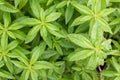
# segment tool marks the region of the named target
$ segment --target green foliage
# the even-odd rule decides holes
[[[120,80],[120,22],[120,0],[0,0],[0,80]]]

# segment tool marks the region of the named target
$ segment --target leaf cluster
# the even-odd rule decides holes
[[[120,36],[120,0],[0,0],[0,80],[120,80]]]

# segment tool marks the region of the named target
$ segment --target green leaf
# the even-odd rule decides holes
[[[58,12],[54,12],[50,14],[46,17],[46,22],[51,22],[57,20],[61,15],[62,14]]]
[[[8,27],[9,26],[11,22],[11,18],[10,13],[5,12],[3,16],[4,23],[4,27]]]
[[[17,30],[23,28],[25,25],[18,22],[11,24],[8,28],[8,30]]]
[[[113,20],[110,22],[110,25],[113,25],[120,24],[120,18],[117,18]]]
[[[98,60],[99,60],[96,55],[97,54],[95,54],[91,56],[88,61],[87,65],[87,69],[93,70],[96,69],[96,68],[98,64]]]
[[[55,44],[56,49],[60,55],[63,55],[63,53],[62,49],[59,44]]]
[[[14,39],[16,39],[16,37],[13,32],[9,31],[7,31],[8,36],[9,36]]]
[[[39,2],[36,0],[30,0],[29,3],[30,1],[30,6],[33,13],[36,18],[40,19],[40,10],[41,12]]]
[[[47,41],[47,37],[48,33],[46,27],[45,26],[41,26],[43,27],[41,28],[40,33],[44,41],[48,44]]]
[[[40,20],[34,18],[24,17],[25,16],[21,17],[15,20],[14,23],[14,24],[18,25],[16,24],[20,25],[18,24],[22,25],[26,26],[24,25],[30,25],[30,26],[42,23],[40,21]],[[19,29],[20,29],[20,28],[19,27]]]
[[[23,32],[19,30],[14,30],[16,31],[11,31],[14,33],[15,37],[21,40],[25,40],[26,36],[27,35]]]
[[[30,73],[29,70],[24,70],[22,73],[21,77],[20,75],[20,80],[28,80],[29,78]]]
[[[12,41],[12,42],[8,44],[7,49],[7,51],[9,51],[17,47],[19,42],[16,40]]]
[[[10,79],[14,79],[14,76],[10,73],[9,72],[4,70],[0,70],[0,76],[6,78]]]
[[[16,60],[12,60],[12,63],[16,66],[20,68],[25,69],[27,68],[26,65],[21,62]]]
[[[15,6],[17,9],[18,4],[19,6],[20,1],[21,0],[15,0]]]
[[[40,16],[41,21],[44,21],[45,19],[45,15],[46,17],[44,9],[42,8],[41,7]]]
[[[118,75],[119,74],[115,71],[111,70],[104,70],[103,72],[102,70],[102,75],[109,77],[113,77]]]
[[[6,2],[3,3],[5,4],[0,4],[0,10],[7,12],[15,13],[19,11],[19,10],[15,8],[15,7],[10,4]]]
[[[47,5],[48,6],[54,1],[52,0],[48,0]]]
[[[17,48],[13,50],[13,53],[8,55],[9,57],[16,58],[27,65],[28,65],[28,60],[26,56],[25,57],[25,52],[27,51],[22,51],[19,47],[17,50]]]
[[[47,23],[46,26],[48,29],[52,30],[56,31],[54,30],[58,31],[59,29],[56,25],[49,23]]]
[[[14,73],[13,65],[10,59],[11,58],[6,57],[7,59],[7,61],[5,61],[6,66],[11,73]]]
[[[89,33],[92,43],[96,45],[100,45],[103,38],[103,32],[98,21],[92,20],[91,19],[90,26]]]
[[[37,72],[33,70],[31,73],[31,76],[32,80],[38,80],[38,76]]]
[[[76,61],[84,59],[92,55],[94,52],[93,50],[79,50],[81,51],[76,51],[72,54],[68,56],[70,62],[71,61]]]
[[[0,2],[0,4],[4,4],[6,3],[2,0]]]
[[[19,9],[23,8],[26,4],[27,4],[28,0],[20,0],[19,3]]]
[[[72,26],[76,26],[81,24],[91,19],[93,17],[89,15],[86,16],[81,16],[76,18],[71,25]]]
[[[73,15],[74,9],[71,5],[69,6],[68,6],[65,12],[65,23],[67,24],[69,22]]]
[[[115,47],[120,50],[120,45],[117,41],[113,40],[112,39],[112,43],[116,46]]]
[[[49,33],[50,33],[55,36],[60,38],[64,38],[66,34],[63,34],[65,33],[61,31],[63,30],[59,31],[61,30],[52,30],[48,29]]]
[[[120,78],[120,77],[117,77],[113,80],[119,80]]]
[[[28,33],[26,37],[26,41],[25,39],[26,43],[27,43],[31,42],[35,37],[39,31],[41,27],[40,25],[37,25],[33,27]]]
[[[4,66],[4,61],[0,61],[0,68]]]
[[[110,2],[120,2],[120,0],[110,0]]]
[[[42,42],[39,46],[35,47],[32,51],[32,56],[30,60],[31,65],[32,64],[36,62],[38,58],[42,55],[44,51],[46,46],[45,42]]]
[[[109,9],[105,9],[100,12],[99,15],[104,17],[107,16],[115,11],[117,9],[110,8]]]
[[[53,69],[54,67],[52,64],[46,61],[36,61],[38,62],[34,63],[33,68],[36,69]]]
[[[104,50],[108,50],[112,49],[111,43],[111,39],[107,39],[109,40],[104,40],[106,41],[102,42],[102,44],[101,44]]]
[[[117,62],[117,61],[113,56],[112,58],[112,63],[114,67],[117,71],[118,72],[120,72],[120,66]]]
[[[7,47],[8,43],[8,35],[4,32],[1,38],[1,46],[4,51]]]
[[[0,23],[0,29],[4,29],[4,25]]]
[[[89,48],[93,49],[94,47],[92,44],[87,38],[80,34],[69,34],[68,37],[70,40],[71,41],[77,45],[84,48]]]
[[[60,8],[65,6],[67,3],[67,1],[63,1],[61,2],[58,4],[57,4],[56,8]]]
[[[93,12],[86,6],[80,4],[75,1],[71,1],[73,2],[71,3],[73,7],[75,7],[80,13],[87,14],[93,14]]]
[[[108,23],[102,18],[99,18],[97,19],[101,25],[101,28],[104,30],[102,31],[108,32],[112,34],[112,33],[111,29]]]
[[[82,79],[85,80],[92,80],[92,79],[89,74],[88,74],[84,72],[82,75]]]

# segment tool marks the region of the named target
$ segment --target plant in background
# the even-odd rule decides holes
[[[120,0],[0,0],[0,80],[120,80]]]

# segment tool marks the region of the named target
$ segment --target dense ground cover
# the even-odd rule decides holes
[[[120,0],[0,0],[0,80],[120,80]]]

